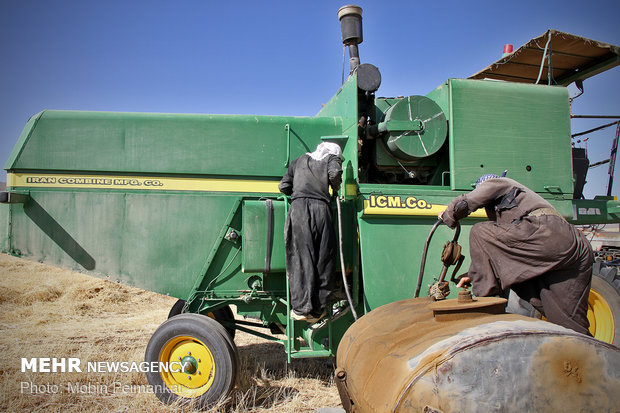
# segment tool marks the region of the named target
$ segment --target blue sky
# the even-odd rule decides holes
[[[338,89],[342,74],[342,48],[337,11],[346,1],[237,1],[233,2],[185,0],[176,1],[0,0],[0,161],[3,165],[28,118],[44,109],[313,116]],[[510,2],[488,1],[429,2],[380,0],[356,2],[364,9],[364,41],[360,46],[360,60],[378,66],[383,76],[379,96],[426,94],[450,77],[467,77],[500,58],[505,42],[518,46],[552,28],[620,46],[619,2],[615,1],[528,1]],[[574,102],[575,114],[620,115],[620,66],[585,82],[585,94]],[[587,143],[591,162],[608,158],[615,130],[609,129],[591,136]],[[607,165],[591,170],[585,195],[604,194],[607,186]],[[573,124],[575,133],[602,123],[582,120]],[[616,173],[613,195],[620,195],[620,173]]]

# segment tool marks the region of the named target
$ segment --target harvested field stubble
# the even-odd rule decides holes
[[[0,411],[14,412],[47,411],[158,411],[193,411],[187,407],[162,405],[152,392],[142,372],[87,371],[87,362],[141,363],[144,359],[144,352],[150,336],[165,319],[175,299],[86,275],[0,254],[0,346],[3,356],[0,360]],[[328,360],[300,360],[287,367],[284,346],[237,331],[235,342],[239,350],[240,368],[236,387],[231,396],[211,411],[247,412],[310,412],[320,406],[339,406],[340,402],[333,380],[333,368]],[[21,360],[45,357],[61,359],[77,358],[82,371],[48,373],[21,371]]]

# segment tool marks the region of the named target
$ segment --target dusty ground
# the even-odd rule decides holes
[[[189,410],[184,408],[163,406],[150,391],[144,374],[139,372],[117,373],[70,372],[44,373],[21,372],[21,359],[38,357],[79,358],[83,367],[88,361],[141,362],[150,336],[165,319],[175,299],[82,274],[0,254],[0,349],[3,355],[0,359],[0,412],[58,411],[104,411],[119,412],[149,411],[164,412]],[[341,406],[333,380],[333,369],[327,360],[300,360],[287,367],[283,346],[238,331],[235,341],[238,348],[241,368],[236,387],[228,401],[212,411],[247,412],[310,412],[321,406]]]

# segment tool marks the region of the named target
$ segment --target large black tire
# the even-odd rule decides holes
[[[237,373],[238,363],[237,348],[222,325],[211,318],[200,314],[187,313],[171,317],[157,329],[149,341],[145,354],[145,362],[150,363],[163,363],[171,367],[171,371],[150,371],[145,374],[157,397],[165,403],[191,404],[200,408],[209,408],[228,395],[234,386]],[[183,371],[179,370],[182,362]]]
[[[590,331],[595,338],[612,344],[616,346],[620,346],[620,292],[608,280],[595,273],[592,278],[591,290],[588,302],[588,318],[590,322]]]
[[[207,314],[206,315],[214,319],[219,322],[234,322],[234,315],[229,305],[225,307],[221,308]],[[185,300],[179,299],[172,307],[167,318],[171,318],[182,313],[183,308],[186,302]],[[236,329],[228,327],[225,327],[232,340],[234,340],[236,331]]]

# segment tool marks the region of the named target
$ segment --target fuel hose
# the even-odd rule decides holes
[[[336,194],[337,213],[338,217],[339,243],[339,250],[341,270],[343,282],[344,287],[348,302],[355,320],[358,321],[358,316],[355,309],[346,277],[346,273],[345,266],[343,248],[343,238],[342,233],[343,229],[342,222],[342,213],[341,208],[340,197]]]
[[[423,278],[425,263],[428,249],[430,241],[434,233],[437,228],[443,221],[439,218],[432,227],[426,240],[421,260],[420,268],[415,292],[414,297],[415,298],[419,297],[420,292]]]

